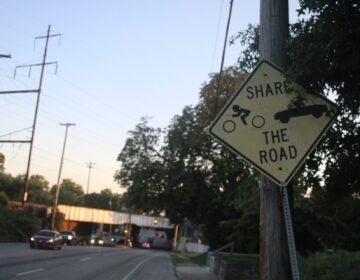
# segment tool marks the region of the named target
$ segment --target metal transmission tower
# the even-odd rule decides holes
[[[14,77],[15,79],[17,69],[26,67],[29,68],[29,76],[31,75],[31,71],[32,67],[41,66],[41,71],[38,89],[27,90],[7,91],[0,91],[0,94],[12,94],[33,93],[37,93],[37,97],[34,116],[32,128],[32,134],[30,140],[0,140],[0,143],[30,143],[29,155],[28,158],[27,169],[25,177],[25,183],[22,204],[23,207],[27,201],[28,190],[29,184],[29,177],[33,146],[36,126],[37,122],[37,118],[40,101],[40,98],[42,89],[42,85],[45,67],[44,65],[55,64],[56,66],[55,74],[57,69],[57,62],[51,62],[47,63],[46,60],[47,55],[48,43],[50,37],[58,37],[62,34],[56,34],[50,35],[51,26],[49,24],[47,34],[48,35],[39,37],[35,37],[35,42],[39,39],[46,39],[44,51],[43,59],[42,63],[28,65],[24,65],[16,66],[14,73]],[[0,58],[11,58],[11,55],[0,55]]]
[[[60,182],[62,169],[64,157],[65,150],[66,144],[67,139],[68,129],[70,126],[75,126],[75,124],[73,123],[64,123],[66,124],[60,123],[60,125],[65,126],[66,126],[64,141],[62,153],[59,170],[57,183],[56,192],[54,200],[54,204],[53,208],[52,219],[51,229],[54,229],[55,227],[56,207],[57,209],[59,195],[60,187]]]
[[[92,169],[95,164],[95,163],[90,162],[88,163],[87,164],[88,169],[89,167],[88,178],[87,186],[87,190],[86,194],[89,194],[90,178],[91,169]]]
[[[45,65],[56,64],[57,68],[57,62],[52,62],[46,63],[47,52],[49,39],[51,37],[57,37],[62,35],[60,34],[56,34],[50,35],[51,26],[49,24],[47,34],[46,36],[36,37],[35,41],[39,39],[46,39],[44,51],[43,59],[42,63],[37,64],[25,65],[20,65],[15,68],[14,77],[15,77],[17,69],[26,67],[29,68],[29,75],[30,77],[32,67],[41,66],[41,71],[39,83],[39,86],[37,90],[29,91],[32,92],[37,92],[37,98],[34,117],[33,122],[31,139],[29,140],[30,146],[27,168],[25,179],[25,184],[22,205],[24,206],[27,201],[27,197],[29,184],[29,178],[31,161],[35,132],[36,128],[38,111],[39,107],[42,88],[43,79],[44,75]],[[15,91],[11,93],[16,93]]]

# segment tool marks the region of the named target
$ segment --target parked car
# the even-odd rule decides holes
[[[61,237],[62,235],[62,240],[63,244],[75,246],[77,245],[77,237],[75,232],[73,231],[60,231]]]
[[[62,245],[62,238],[59,232],[51,230],[40,230],[38,233],[30,238],[30,248],[39,248],[58,249],[60,250]]]

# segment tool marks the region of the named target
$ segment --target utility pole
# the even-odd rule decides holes
[[[60,186],[60,182],[62,169],[64,156],[67,138],[68,128],[71,126],[75,126],[75,124],[73,123],[61,123],[59,124],[66,127],[65,132],[64,142],[63,147],[62,153],[59,170],[57,184],[56,188],[56,192],[54,200],[53,212],[52,217],[51,229],[55,229],[55,223],[56,211],[58,203],[59,194]]]
[[[92,163],[91,160],[87,165],[87,166],[89,169],[88,175],[87,190],[86,194],[89,194],[90,178],[91,169],[92,169],[95,164],[96,163]]]
[[[221,62],[219,74],[217,84],[217,94],[215,99],[213,113],[217,115],[218,100],[221,94],[222,86],[222,77],[224,64],[226,49],[227,42],[228,38],[228,34],[231,20],[233,5],[233,0],[230,0],[230,4],[228,17],[225,35]]]
[[[27,200],[29,181],[30,167],[31,163],[33,146],[37,120],[39,106],[41,93],[42,89],[42,85],[45,67],[46,63],[47,52],[48,46],[49,37],[60,36],[61,34],[50,35],[50,31],[51,27],[49,24],[47,34],[45,37],[39,37],[35,38],[35,40],[37,39],[46,38],[44,53],[43,57],[43,61],[41,64],[31,65],[26,65],[18,66],[14,69],[16,74],[16,68],[23,67],[30,67],[30,72],[32,66],[41,66],[41,71],[39,85],[37,92],[37,98],[33,123],[32,134],[30,142],[30,147],[28,159],[27,168],[25,179],[25,184],[23,197],[22,206],[24,207]],[[53,64],[54,62],[50,63]]]
[[[260,184],[260,280],[287,280],[291,278],[289,258],[284,218],[282,214],[282,187],[269,180],[266,176],[261,175]],[[260,5],[260,59],[265,59],[273,63],[282,68],[286,67],[286,56],[285,47],[289,32],[288,21],[288,0],[261,0]]]

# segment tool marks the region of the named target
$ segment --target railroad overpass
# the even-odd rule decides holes
[[[156,229],[173,229],[175,225],[170,224],[170,220],[166,217],[148,216],[135,214],[131,214],[126,212],[121,212],[91,208],[59,204],[58,207],[58,211],[64,214],[66,221],[79,222],[83,222],[103,224],[119,225],[126,224],[132,224],[136,225],[140,227],[148,227]]]

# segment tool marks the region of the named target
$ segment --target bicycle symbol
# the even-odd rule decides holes
[[[225,120],[222,127],[223,129],[226,133],[230,133],[234,132],[237,126],[236,125],[235,121],[231,120]],[[261,128],[265,125],[265,121],[264,117],[263,117],[259,115],[253,117],[251,122],[253,127],[256,128]]]

